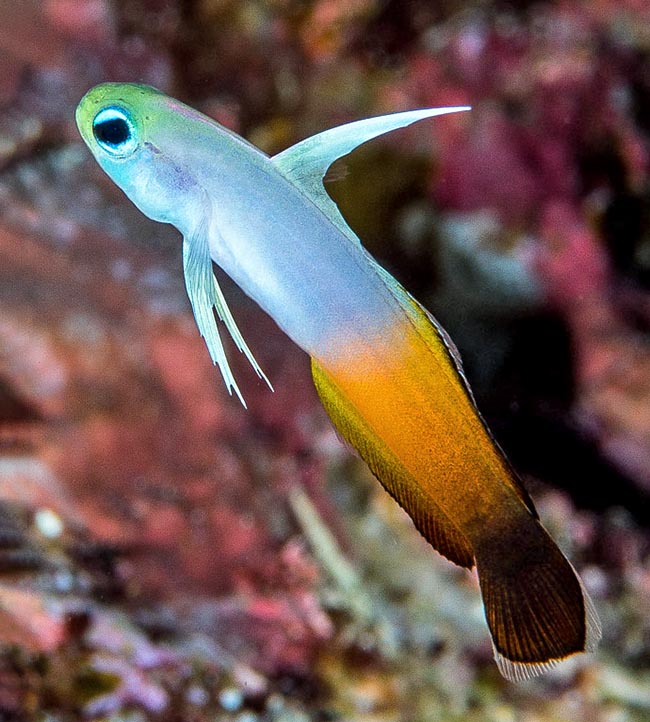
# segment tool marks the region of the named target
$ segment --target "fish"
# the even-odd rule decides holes
[[[216,316],[260,378],[272,388],[231,314],[213,271],[216,263],[310,358],[315,388],[337,431],[358,453],[391,497],[406,511],[421,534],[443,557],[466,569],[476,569],[496,664],[504,677],[515,682],[533,677],[574,655],[595,650],[602,634],[597,612],[578,574],[542,525],[532,499],[489,430],[478,409],[453,341],[433,316],[369,254],[325,190],[323,179],[331,164],[369,140],[424,119],[470,110],[465,106],[411,110],[359,120],[320,132],[271,157],[237,134],[190,107],[147,85],[107,82],[88,90],[76,109],[78,131],[100,166],[148,218],[175,226],[181,234],[185,284],[198,329],[230,392],[246,403],[228,363]]]

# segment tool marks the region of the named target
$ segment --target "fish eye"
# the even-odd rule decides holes
[[[108,107],[99,111],[95,117],[92,125],[94,137],[103,150],[113,156],[124,157],[132,153],[137,148],[136,128],[128,112],[121,107]]]

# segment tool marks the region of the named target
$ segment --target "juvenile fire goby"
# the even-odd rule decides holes
[[[214,310],[260,377],[267,380],[238,329],[213,274],[214,261],[311,357],[313,378],[322,403],[341,435],[355,448],[390,495],[405,509],[422,535],[447,559],[469,569],[476,565],[496,662],[503,676],[514,681],[534,676],[572,655],[594,649],[601,636],[597,614],[576,572],[540,523],[533,502],[489,432],[476,407],[455,346],[436,320],[366,252],[324,189],[323,176],[334,161],[370,139],[426,118],[467,110],[463,107],[415,110],[367,119],[327,130],[270,157],[215,121],[148,86],[108,83],[88,91],[76,110],[79,132],[102,168],[147,217],[174,225],[182,234],[185,282],[198,327],[231,393],[243,398],[229,366],[219,334]]]

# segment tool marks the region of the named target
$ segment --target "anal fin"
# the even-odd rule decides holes
[[[336,428],[346,441],[354,447],[386,490],[409,515],[416,527],[428,542],[442,555],[459,566],[471,569],[474,565],[474,554],[467,539],[433,501],[420,490],[416,481],[408,472],[341,392],[324,369],[312,358],[312,374],[317,391],[325,408]]]

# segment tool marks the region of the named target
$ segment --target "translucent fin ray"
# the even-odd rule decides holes
[[[225,326],[239,351],[245,356],[258,376],[266,383],[271,391],[275,390],[255,358],[252,352],[246,343],[231,313],[221,289],[215,276],[213,274],[213,282],[214,296],[213,303],[218,316]]]
[[[263,372],[246,343],[234,320],[213,272],[208,240],[208,219],[207,214],[198,225],[194,233],[183,240],[183,260],[186,288],[200,334],[204,339],[213,363],[219,367],[229,393],[235,392],[245,408],[246,403],[232,373],[214,315],[213,308],[234,340],[237,347],[246,357],[260,378],[264,380],[272,390],[272,386]]]
[[[356,243],[360,241],[346,222],[334,202],[326,192],[323,183],[323,178],[331,164],[339,158],[346,155],[360,145],[387,132],[405,127],[420,120],[446,114],[469,110],[468,106],[430,109],[423,109],[384,115],[352,122],[327,130],[303,140],[273,157],[272,161],[281,172],[297,187],[304,192],[321,211],[351,240]]]

